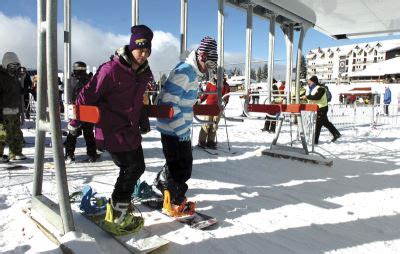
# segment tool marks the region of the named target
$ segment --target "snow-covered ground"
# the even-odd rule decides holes
[[[246,120],[242,122],[228,122],[229,139],[233,154],[220,151],[217,157],[197,149],[193,150],[194,159],[193,172],[187,195],[198,202],[198,209],[217,218],[220,224],[208,231],[196,231],[177,222],[161,221],[151,221],[150,213],[144,212],[147,226],[172,242],[167,246],[160,249],[155,253],[347,253],[400,253],[400,164],[400,149],[399,130],[392,126],[383,125],[374,129],[369,126],[341,129],[343,137],[335,143],[330,142],[331,136],[324,128],[316,151],[334,160],[332,167],[261,155],[261,151],[269,147],[274,135],[260,131],[263,126],[263,120]],[[60,249],[43,235],[20,209],[29,205],[32,187],[34,147],[34,130],[25,128],[24,133],[27,144],[23,152],[30,158],[23,163],[30,169],[8,170],[0,168],[0,253],[63,253]],[[78,190],[88,183],[101,194],[109,197],[119,171],[105,152],[98,163],[78,163],[67,166],[69,192]],[[153,130],[143,138],[143,145],[147,169],[141,179],[151,182],[164,163],[158,131]],[[97,246],[86,236],[79,231],[62,239],[76,253],[97,253],[101,250],[105,253],[119,253],[111,246]],[[45,163],[43,194],[56,200],[55,173],[51,163]],[[229,151],[223,120],[217,136],[220,149]],[[238,99],[232,98],[227,114],[232,116],[240,114]],[[85,159],[84,140],[80,138],[77,153],[77,161]],[[285,126],[278,143],[290,144],[289,128]],[[195,123],[193,143],[197,140],[200,125]],[[47,158],[51,161],[51,148],[47,147]],[[28,122],[26,127],[33,126],[33,122]]]

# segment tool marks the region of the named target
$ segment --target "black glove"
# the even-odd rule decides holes
[[[143,108],[141,112],[139,123],[139,129],[141,134],[145,134],[149,132],[150,132],[150,124],[148,116],[148,114],[145,108]]]

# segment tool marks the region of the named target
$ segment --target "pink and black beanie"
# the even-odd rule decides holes
[[[148,27],[144,25],[137,25],[131,27],[131,35],[130,39],[129,48],[131,51],[135,49],[144,48],[148,48],[151,52],[151,42],[153,37],[153,33],[151,29]]]
[[[210,60],[214,62],[217,62],[218,58],[217,48],[217,44],[215,40],[212,38],[207,36],[202,39],[198,48],[197,51],[202,52],[206,52],[207,54],[207,60]]]

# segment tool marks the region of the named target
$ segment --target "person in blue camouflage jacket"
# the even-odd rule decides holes
[[[158,119],[157,124],[157,129],[161,134],[161,140],[166,163],[163,169],[158,174],[155,180],[155,184],[165,196],[166,190],[170,196],[171,210],[167,211],[170,215],[194,212],[194,202],[187,202],[185,194],[188,188],[186,182],[191,176],[193,159],[192,155],[191,138],[191,127],[193,119],[193,106],[197,101],[197,97],[199,85],[198,80],[198,76],[206,72],[216,68],[218,58],[216,41],[210,37],[206,37],[201,40],[200,46],[189,54],[185,61],[181,62],[171,71],[167,80],[161,92],[159,100],[159,105],[168,105],[173,107],[174,114],[172,119]]]

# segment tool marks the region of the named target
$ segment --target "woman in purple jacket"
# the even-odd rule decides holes
[[[141,141],[141,133],[149,132],[150,128],[148,117],[143,115],[143,97],[147,85],[152,79],[152,74],[147,60],[151,52],[151,42],[153,35],[151,29],[144,25],[138,25],[131,28],[130,44],[118,49],[114,57],[109,61],[100,66],[98,71],[80,93],[76,100],[76,105],[94,105],[99,107],[101,114],[101,120],[95,127],[95,134],[97,147],[108,151],[111,155],[113,161],[120,169],[119,176],[115,184],[113,192],[107,208],[107,214],[113,219],[106,219],[106,226],[112,231],[117,234],[140,228],[143,224],[143,219],[139,217],[134,217],[132,213],[131,196],[136,182],[144,172],[145,165]],[[77,126],[68,126],[72,129]]]

